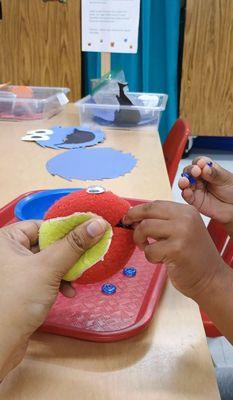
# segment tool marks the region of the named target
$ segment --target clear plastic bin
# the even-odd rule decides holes
[[[162,113],[165,110],[168,97],[166,94],[146,93],[127,92],[127,96],[134,105],[104,104],[96,104],[93,97],[89,95],[75,103],[78,111],[80,122],[82,124],[104,126],[115,128],[133,128],[145,125],[153,125],[158,129]]]
[[[66,95],[70,92],[70,89],[57,87],[36,87],[30,86],[26,87],[18,86],[7,86],[0,90],[0,120],[28,120],[47,119],[60,112],[69,101]]]

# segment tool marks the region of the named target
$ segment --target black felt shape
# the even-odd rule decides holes
[[[127,83],[123,84],[123,83],[118,82],[119,91],[119,95],[116,95],[116,97],[120,105],[133,105],[133,104],[129,98],[128,98],[124,92],[124,88],[128,86]]]
[[[95,134],[92,132],[75,129],[74,129],[73,133],[66,136],[65,141],[64,139],[64,144],[76,144],[88,142],[92,141],[95,137]]]
[[[115,117],[114,121],[116,125],[131,125],[138,124],[140,121],[141,117],[140,112],[136,109],[131,110],[120,109],[120,110],[115,112]],[[115,95],[118,101],[121,106],[133,106],[133,104],[129,98],[128,98],[124,92],[124,88],[128,85],[118,82],[119,90],[119,95]]]

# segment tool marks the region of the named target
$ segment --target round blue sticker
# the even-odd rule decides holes
[[[101,290],[102,290],[103,293],[107,295],[111,295],[115,293],[116,291],[116,286],[112,284],[108,283],[107,283],[103,285]]]
[[[123,271],[123,274],[128,277],[133,277],[135,276],[137,272],[136,268],[132,267],[125,267]]]

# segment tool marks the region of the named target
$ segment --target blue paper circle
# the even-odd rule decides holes
[[[94,148],[92,149],[77,149],[68,151],[58,155],[49,160],[46,165],[48,172],[53,175],[56,175],[68,180],[76,179],[81,180],[98,180],[116,178],[129,172],[133,169],[137,162],[135,157],[129,153],[125,153],[111,148]]]
[[[59,126],[55,126],[50,129],[54,132],[53,133],[48,140],[44,141],[40,140],[37,140],[36,143],[43,147],[47,147],[55,149],[71,149],[84,148],[89,146],[93,146],[104,141],[105,137],[104,132],[99,129],[92,129],[85,126],[73,126],[65,127]],[[95,136],[92,140],[80,143],[64,143],[66,137],[74,132],[75,129],[80,130],[86,132],[90,132]]]

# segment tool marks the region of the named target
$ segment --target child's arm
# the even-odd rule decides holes
[[[206,312],[209,317],[218,328],[221,333],[233,344],[233,270],[229,267],[226,264],[215,276],[211,283],[204,292],[199,295],[195,300],[200,306]]]
[[[182,195],[186,202],[196,207],[201,213],[217,220],[225,224],[226,229],[231,237],[233,238],[233,174],[223,168],[208,157],[201,157],[194,159],[192,165],[187,166],[183,171],[196,179],[196,183],[191,182],[185,177],[180,178],[179,182],[179,186],[182,191]]]
[[[146,258],[153,263],[157,263],[161,262],[166,264],[168,268],[168,274],[173,284],[180,292],[196,301],[207,313],[222,333],[233,343],[233,272],[223,261],[214,245],[198,212],[194,207],[165,201],[156,201],[156,202],[140,205],[130,209],[124,220],[124,224],[135,224],[134,238],[137,245],[145,251]],[[148,241],[148,239],[154,239],[154,242]]]

